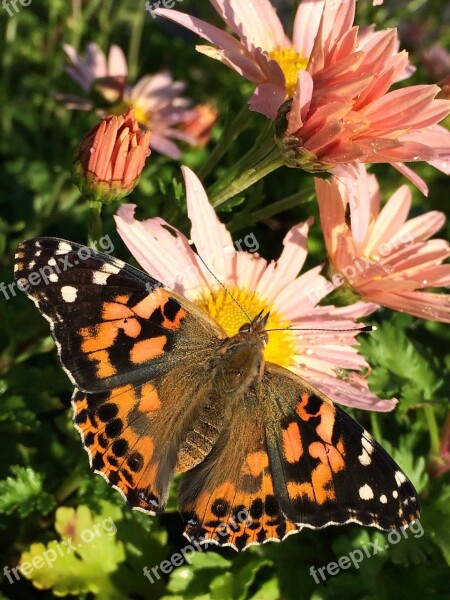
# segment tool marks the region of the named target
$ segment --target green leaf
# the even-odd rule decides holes
[[[8,515],[17,512],[22,518],[34,513],[45,515],[49,513],[55,506],[55,501],[53,497],[43,490],[43,484],[41,475],[29,467],[25,468],[19,465],[10,467],[13,475],[0,482],[0,512]]]
[[[98,600],[123,600],[124,596],[112,582],[111,575],[125,558],[124,545],[116,539],[116,522],[122,519],[120,508],[103,502],[102,511],[99,515],[94,514],[85,506],[80,506],[76,509],[65,507],[59,508],[56,512],[55,528],[60,536],[60,540],[54,540],[46,545],[39,543],[32,544],[28,551],[22,553],[19,565],[19,569],[24,576],[31,580],[34,586],[39,589],[51,589],[56,596],[93,592]]]
[[[382,367],[383,371],[374,378],[368,379],[372,384],[377,383],[374,389],[378,391],[379,385],[384,386],[379,390],[385,393],[387,387],[404,387],[408,398],[411,399],[411,386],[420,391],[420,396],[416,391],[415,398],[417,404],[422,399],[431,400],[436,391],[443,385],[443,378],[438,374],[436,359],[430,356],[426,356],[423,348],[409,339],[404,330],[399,326],[401,322],[397,320],[397,322],[382,323],[378,330],[367,338],[360,338],[360,342],[364,353],[377,368]]]

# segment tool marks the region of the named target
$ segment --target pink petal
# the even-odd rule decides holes
[[[395,168],[410,181],[427,197],[429,190],[427,185],[423,179],[411,169],[407,166],[402,163],[398,162],[391,162],[392,166]]]
[[[303,223],[300,223],[291,228],[283,240],[283,251],[278,260],[269,264],[265,272],[258,283],[257,291],[266,299],[268,303],[272,303],[277,295],[290,283],[295,280],[303,265],[307,254],[307,239],[309,227],[312,223],[312,218]]]
[[[190,247],[187,238],[160,218],[148,219],[141,222],[134,219],[134,211],[137,205],[125,204],[119,208],[115,217],[118,232],[132,254],[142,268],[158,281],[182,294],[186,294],[190,291],[207,287],[207,284],[198,265],[196,256]]]
[[[189,168],[184,166],[182,170],[186,188],[186,192],[188,216],[192,224],[191,231],[191,237],[200,256],[208,267],[220,281],[227,281],[232,277],[236,251],[231,236],[224,225],[219,221],[213,208],[199,179]],[[207,277],[210,282],[214,283],[214,277],[208,273]]]
[[[389,242],[392,237],[406,221],[410,210],[412,199],[412,195],[410,189],[405,185],[398,188],[383,208],[378,217],[371,232],[370,236],[365,245],[364,251],[367,256],[378,255],[381,244]]]
[[[288,123],[287,134],[291,135],[300,129],[307,114],[310,107],[314,86],[313,80],[310,74],[306,70],[301,70],[298,74],[297,87],[294,93],[291,110],[288,116]]]
[[[155,133],[153,133],[150,138],[150,148],[164,155],[166,155],[175,160],[181,158],[181,153],[178,147],[170,140],[163,135]]]
[[[395,310],[416,316],[420,318],[435,321],[450,323],[450,295],[433,293],[410,291],[391,293],[383,293],[378,296],[374,295],[373,298],[381,304]]]
[[[112,45],[109,52],[108,61],[108,75],[111,77],[116,77],[127,76],[128,71],[126,58],[121,48],[116,45]]]
[[[249,102],[249,106],[252,111],[262,113],[270,119],[275,120],[279,108],[286,98],[286,92],[284,87],[280,87],[270,83],[263,83],[258,86],[255,91]]]
[[[302,53],[304,56],[309,57],[312,51],[316,35],[317,35],[324,6],[326,0],[302,0],[299,5],[294,22],[293,36],[293,40],[298,52]]]
[[[420,274],[422,279],[419,288],[428,287],[435,287],[450,286],[450,264],[446,264],[442,265],[432,266],[423,269]],[[449,298],[450,301],[450,295]]]
[[[366,410],[373,410],[381,412],[388,412],[394,409],[398,402],[396,399],[388,400],[384,400],[380,399],[368,389],[368,385],[366,380],[353,374],[346,380],[337,378],[320,372],[298,368],[296,372],[307,381],[315,386],[328,397],[332,398],[336,402],[345,406]]]
[[[319,206],[321,226],[328,254],[333,261],[338,245],[338,239],[349,229],[345,223],[345,207],[337,185],[329,181],[319,178],[314,178],[317,199]]]
[[[200,53],[219,61],[236,71],[238,74],[255,83],[259,83],[265,79],[264,75],[256,59],[252,56],[248,56],[241,51],[240,53],[227,49],[218,49],[210,46],[202,45],[197,45],[196,50]]]
[[[280,313],[292,323],[299,321],[301,326],[301,320],[305,315],[309,315],[317,303],[333,289],[333,285],[328,282],[320,273],[322,264],[302,274],[280,291],[274,299],[274,305]]]
[[[231,66],[234,60],[239,61],[235,63],[234,68],[238,71],[244,72],[244,67],[248,62],[252,63],[254,60],[250,52],[242,43],[223,31],[199,19],[175,10],[163,9],[158,8],[152,12],[156,15],[167,18],[185,27],[222,49],[226,51],[226,57]],[[244,60],[240,60],[241,56]],[[261,81],[265,78],[261,77]]]
[[[443,227],[447,218],[444,213],[436,211],[429,211],[429,212],[409,220],[403,225],[395,235],[393,235],[390,241],[392,247],[400,241],[404,244],[410,244],[427,240]]]
[[[253,46],[269,51],[276,47],[282,47],[290,45],[290,41],[286,36],[282,25],[272,4],[267,0],[252,0],[252,2],[248,2],[240,0],[211,0],[212,4],[230,28],[244,40],[247,42],[247,47]]]

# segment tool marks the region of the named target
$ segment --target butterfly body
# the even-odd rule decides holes
[[[387,529],[405,526],[419,515],[420,505],[414,488],[400,468],[364,429],[320,392],[292,372],[264,360],[267,314],[260,314],[229,338],[214,320],[194,304],[137,269],[111,257],[67,241],[50,238],[39,238],[21,243],[16,254],[16,278],[21,287],[33,300],[50,323],[62,365],[76,388],[73,396],[74,422],[83,439],[92,468],[116,488],[133,508],[153,515],[163,511],[174,474],[183,472],[179,505],[186,525],[186,537],[242,549],[252,544],[281,539],[305,527],[316,528],[351,522]],[[40,283],[30,285],[32,272],[47,272]]]

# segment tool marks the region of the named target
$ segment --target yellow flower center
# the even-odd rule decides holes
[[[266,329],[282,329],[282,331],[273,331],[268,333],[268,340],[264,353],[265,360],[286,367],[292,366],[295,352],[294,332],[287,330],[291,323],[284,318],[254,292],[237,287],[228,289],[233,298],[223,289],[215,290],[204,295],[195,301],[197,305],[211,315],[225,331],[230,336],[237,334],[241,326],[248,322],[247,317],[233,299],[234,297],[252,319],[262,310],[271,312]]]
[[[143,104],[137,101],[133,101],[133,105],[135,113],[135,117],[138,122],[142,124],[149,129],[151,120],[150,114]]]
[[[290,47],[286,47],[276,48],[269,52],[269,56],[278,63],[282,70],[285,77],[287,93],[289,98],[292,98],[296,88],[298,76],[298,71],[306,69],[308,63],[308,59],[303,54],[298,52],[296,48],[294,46]]]
[[[128,110],[129,106],[133,106],[135,118],[138,122],[140,124],[147,128],[150,128],[151,117],[148,111],[146,111],[144,105],[137,101],[133,101],[125,97],[120,103],[110,108],[108,111],[109,114],[120,115]]]

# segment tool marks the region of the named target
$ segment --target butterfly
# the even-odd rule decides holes
[[[49,323],[62,366],[76,388],[73,395],[74,423],[80,433],[93,470],[119,491],[132,508],[153,515],[163,512],[174,475],[182,472],[179,502],[188,540],[230,546],[237,550],[271,540],[279,541],[305,527],[315,529],[352,522],[387,530],[406,526],[420,515],[420,505],[415,489],[401,469],[365,429],[317,389],[290,371],[264,360],[264,347],[270,334],[265,331],[268,314],[261,313],[230,337],[205,311],[138,269],[111,256],[68,241],[52,238],[37,238],[20,243],[16,253],[15,275],[18,287],[32,299]]]

